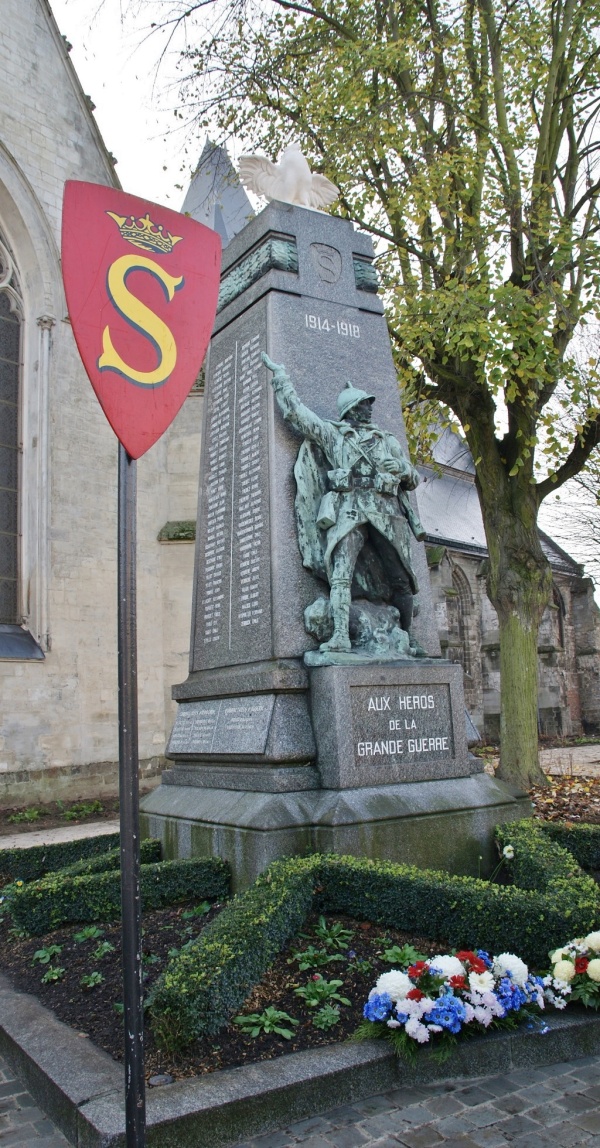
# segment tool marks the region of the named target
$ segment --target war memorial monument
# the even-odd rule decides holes
[[[163,839],[167,856],[221,855],[233,865],[235,887],[244,887],[275,857],[330,851],[398,860],[475,875],[490,860],[493,825],[529,813],[528,799],[488,775],[468,751],[461,667],[441,659],[422,533],[413,496],[419,476],[409,460],[397,381],[369,238],[344,219],[276,198],[229,243],[224,253],[219,306],[208,358],[198,511],[189,678],[173,690],[179,709],[166,752],[172,766],[163,773],[161,785],[142,800],[142,831]]]

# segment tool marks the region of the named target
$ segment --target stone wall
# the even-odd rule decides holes
[[[539,726],[541,735],[566,735],[600,732],[600,612],[594,601],[591,581],[554,570],[553,602],[545,611],[539,631]],[[485,558],[443,546],[429,547],[431,581],[443,655],[463,666],[466,705],[480,733],[491,741],[499,738],[500,701],[500,677],[499,634],[497,616],[485,592]]]

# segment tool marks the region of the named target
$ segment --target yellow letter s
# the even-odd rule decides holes
[[[126,284],[129,274],[135,270],[145,271],[154,276],[161,283],[169,302],[173,299],[175,291],[181,288],[185,282],[183,276],[176,278],[168,274],[158,263],[141,255],[133,254],[120,257],[111,264],[107,278],[107,288],[109,296],[116,309],[130,325],[147,337],[156,349],[159,362],[153,371],[142,372],[126,364],[114,347],[108,325],[103,330],[103,352],[98,361],[98,369],[103,370],[112,369],[136,385],[157,386],[167,381],[175,366],[177,358],[177,347],[172,333],[165,323],[143,303],[128,291]]]

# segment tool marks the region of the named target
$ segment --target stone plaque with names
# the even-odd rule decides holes
[[[255,695],[242,697],[190,702],[180,705],[166,755],[179,757],[190,755],[203,757],[222,754],[262,754],[265,749],[275,699],[273,695]]]
[[[267,423],[267,395],[260,353],[265,343],[264,327],[254,319],[251,324],[237,323],[234,337],[228,332],[213,342],[203,451],[207,460],[200,500],[199,541],[203,561],[199,564],[198,600],[194,642],[196,663],[204,668],[234,664],[270,655],[270,581]]]

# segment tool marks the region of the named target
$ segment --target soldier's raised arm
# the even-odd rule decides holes
[[[326,451],[329,443],[330,433],[328,424],[302,403],[286,370],[285,366],[272,361],[264,351],[262,357],[264,363],[273,374],[271,381],[278,404],[286,421],[301,433],[314,441]]]

